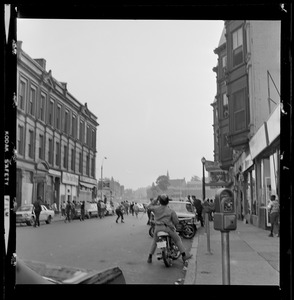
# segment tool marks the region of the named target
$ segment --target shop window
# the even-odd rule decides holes
[[[28,156],[31,158],[33,158],[33,153],[34,145],[33,136],[34,132],[31,130],[29,130],[29,136],[28,151]]]
[[[24,127],[20,125],[18,125],[18,149],[17,149],[19,154],[21,155],[25,154],[23,153],[24,145]]]
[[[223,114],[223,118],[227,118],[229,116],[228,103],[228,98],[225,92],[222,96],[222,104]]]
[[[29,104],[28,113],[33,116],[35,115],[35,110],[36,96],[36,92],[35,88],[31,88],[30,93]]]
[[[22,110],[24,110],[26,97],[25,98],[26,92],[26,83],[22,81],[21,80],[19,88],[19,92],[18,107]]]
[[[59,131],[61,128],[61,107],[58,103],[57,107],[56,118],[56,127]]]
[[[53,126],[54,109],[54,101],[52,100],[50,100],[49,107],[48,117],[48,121],[49,125]]]
[[[39,138],[39,157],[40,159],[44,159],[44,135],[41,135],[40,133]]]
[[[237,132],[246,129],[246,120],[245,101],[245,94],[244,90],[242,90],[237,92],[232,95],[233,103],[233,113],[234,131]]]
[[[233,43],[232,42],[233,47],[232,51],[233,57],[233,67],[234,67],[242,63],[243,61],[243,33],[242,28],[239,28],[239,29],[235,31],[232,33],[232,37]]]
[[[43,94],[41,94],[40,104],[39,111],[39,119],[42,121],[46,120],[45,119],[45,106],[46,96]]]

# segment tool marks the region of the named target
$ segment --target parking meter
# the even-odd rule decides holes
[[[215,202],[214,223],[214,228],[215,230],[226,231],[236,230],[237,225],[236,218],[236,211],[234,198],[233,193],[230,189],[224,188],[222,188],[217,191],[215,198]]]

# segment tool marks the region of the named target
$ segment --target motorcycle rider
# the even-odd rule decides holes
[[[157,232],[162,231],[167,232],[171,237],[174,241],[178,247],[182,255],[182,258],[184,262],[191,258],[192,256],[191,254],[187,254],[185,249],[182,243],[181,239],[177,233],[175,227],[179,224],[179,220],[174,210],[173,210],[168,207],[169,199],[167,195],[163,194],[156,199],[151,201],[147,208],[154,213],[155,228],[153,240],[150,250],[147,262],[150,263],[152,262],[152,256],[156,250],[157,244],[156,245],[157,239]]]

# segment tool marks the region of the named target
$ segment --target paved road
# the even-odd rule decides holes
[[[185,273],[181,259],[178,259],[171,268],[166,268],[162,261],[157,261],[154,257],[153,264],[148,264],[146,262],[152,240],[148,235],[147,216],[141,213],[138,218],[130,215],[125,216],[125,223],[115,223],[115,216],[109,216],[102,219],[93,218],[82,222],[75,220],[69,224],[62,221],[55,221],[49,225],[41,224],[41,227],[37,228],[25,226],[17,226],[17,255],[24,260],[31,260],[40,261],[52,264],[68,266],[96,270],[102,270],[110,267],[117,266],[121,268],[125,277],[127,284],[173,284],[180,278],[184,278]],[[192,240],[182,240],[185,246],[190,249],[192,244]]]

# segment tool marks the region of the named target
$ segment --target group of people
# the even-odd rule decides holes
[[[85,201],[78,202],[74,200],[71,202],[69,199],[67,202],[63,201],[61,205],[61,217],[65,217],[64,222],[71,222],[71,220],[75,217],[76,213],[76,207],[79,206],[80,206],[81,211],[80,216],[80,220],[83,221],[84,221],[85,217]]]
[[[139,211],[139,207],[137,202],[131,201],[133,202],[128,202],[128,200],[124,200],[126,201],[122,201],[115,210],[117,217],[116,222],[117,224],[120,218],[121,220],[121,222],[124,223],[124,219],[123,215],[125,214],[128,215],[129,213],[133,216],[136,215],[134,216],[138,217]]]

